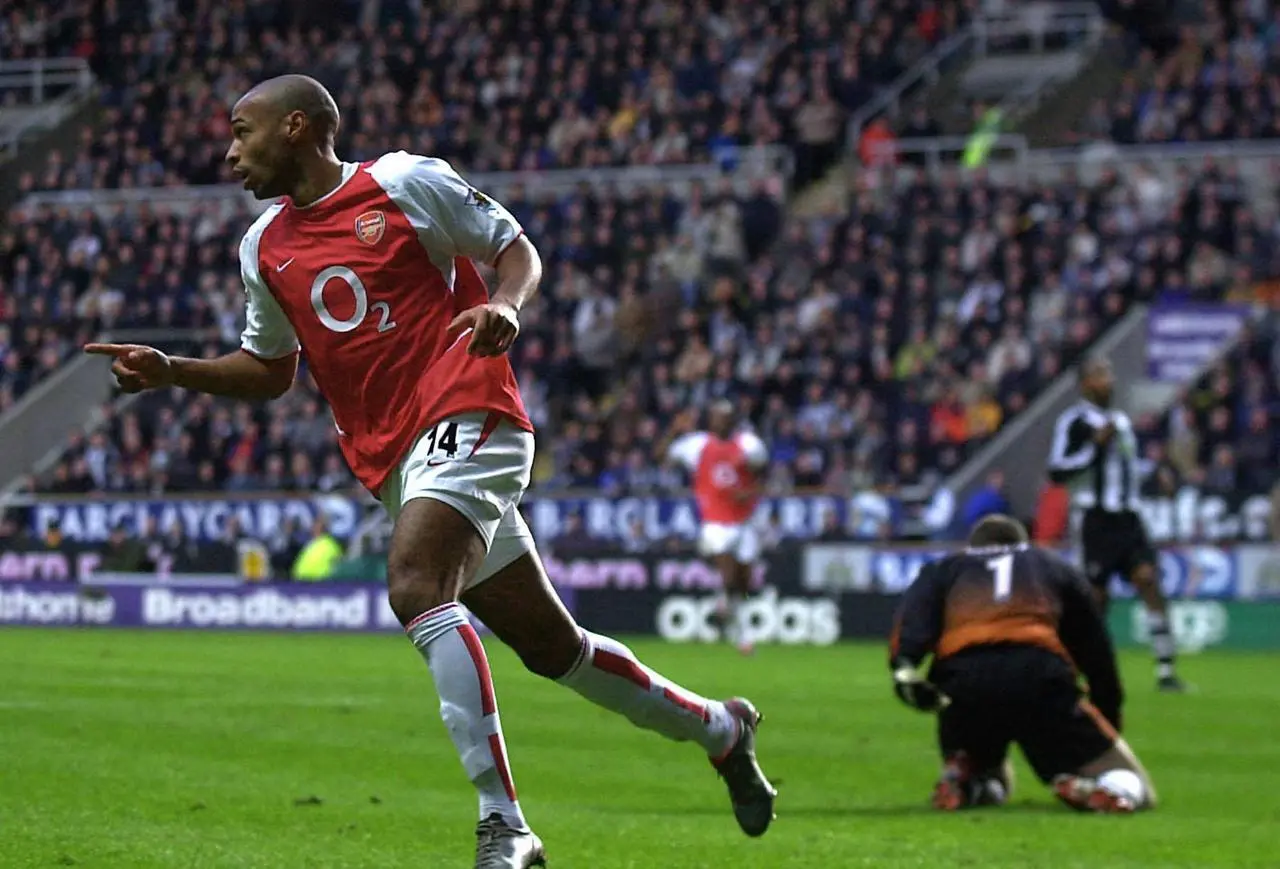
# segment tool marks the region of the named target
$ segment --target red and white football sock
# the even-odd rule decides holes
[[[639,727],[653,731],[673,740],[697,742],[713,758],[721,757],[731,748],[738,733],[737,721],[721,702],[707,699],[688,691],[641,664],[627,647],[618,641],[584,630],[580,656],[572,668],[557,681],[599,706],[622,715]]]
[[[467,775],[478,791],[481,820],[498,813],[515,829],[528,829],[517,798],[504,743],[488,661],[483,645],[459,604],[449,603],[417,616],[404,629],[430,668],[440,700],[441,716],[455,745]]]

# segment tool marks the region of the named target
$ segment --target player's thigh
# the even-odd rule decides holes
[[[1090,584],[1105,591],[1112,576],[1118,573],[1123,574],[1127,563],[1124,549],[1125,541],[1117,536],[1115,525],[1107,515],[1090,511],[1085,515],[1081,536],[1083,566]]]
[[[752,565],[756,563],[760,557],[762,550],[762,544],[761,537],[757,529],[749,522],[739,526],[737,538],[734,543],[734,555],[739,564],[749,571]]]
[[[1016,737],[1030,765],[1039,779],[1047,784],[1059,774],[1077,774],[1091,762],[1107,753],[1118,743],[1118,733],[1094,706],[1081,696],[1073,678],[1068,675],[1055,678],[1044,686],[1035,709],[1027,717]]]
[[[531,532],[517,510],[513,508],[500,525],[487,558],[477,573],[475,582],[463,593],[462,601],[498,638],[514,650],[531,671],[549,678],[560,677],[574,665],[581,648],[581,633],[575,621],[555,591],[535,547]]]
[[[418,497],[404,504],[398,509],[387,558],[388,594],[392,608],[403,623],[441,604],[455,600],[484,559],[486,546],[483,536],[470,519],[453,505],[430,497]]]
[[[532,436],[491,414],[477,413],[454,416],[437,424],[420,436],[382,488],[379,496],[396,523],[388,558],[389,585],[393,600],[410,586],[446,582],[451,598],[466,588],[478,574],[505,515],[514,508],[528,484],[533,458]]]
[[[941,662],[931,674],[939,688],[952,699],[951,704],[937,715],[937,735],[939,748],[944,758],[959,752],[965,752],[974,770],[996,767],[1003,763],[1012,738],[1011,721],[1010,687],[1003,675],[1003,655],[997,648],[968,650]]]
[[[975,770],[984,770],[1001,767],[1006,758],[1010,739],[1002,720],[989,709],[984,711],[979,704],[958,704],[954,702],[937,715],[937,739],[939,751],[944,761],[961,753],[966,756],[971,768]]]

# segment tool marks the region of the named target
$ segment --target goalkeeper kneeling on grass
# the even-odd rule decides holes
[[[1053,555],[1030,545],[1025,528],[1010,516],[988,516],[974,527],[966,548],[925,566],[907,592],[895,622],[889,658],[896,693],[903,702],[921,711],[936,713],[944,768],[933,794],[934,807],[944,810],[1005,803],[1012,785],[1007,754],[1011,742],[1019,745],[1035,773],[1066,804],[1083,812],[1126,813],[1156,806],[1156,795],[1149,776],[1120,734],[1122,696],[1113,647],[1087,581],[1079,571]],[[924,660],[934,657],[927,676],[921,671]],[[1079,674],[1087,680],[1088,693],[1079,686]]]

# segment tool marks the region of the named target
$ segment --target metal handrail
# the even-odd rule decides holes
[[[95,79],[90,66],[82,57],[0,61],[0,91],[21,91],[29,93],[30,108],[22,114],[21,121],[0,131],[0,157],[18,148],[22,140],[31,130],[56,126],[75,105],[86,99],[94,91]],[[58,92],[51,96],[49,91],[56,88]]]
[[[985,12],[967,26],[944,41],[865,104],[850,117],[847,127],[847,148],[851,154],[856,154],[862,131],[868,123],[887,111],[895,115],[905,94],[921,83],[932,85],[940,80],[942,66],[966,51],[979,58],[990,54],[992,39],[1023,36],[1030,37],[1033,49],[1038,52],[1043,51],[1046,36],[1064,33],[1085,33],[1093,41],[1099,40],[1106,29],[1106,21],[1095,4],[1086,2],[1055,3],[1035,27],[1024,6],[1009,12]]]
[[[575,189],[578,185],[607,186],[624,191],[652,186],[656,184],[681,185],[696,183],[713,183],[719,180],[756,177],[750,168],[742,174],[725,171],[719,163],[702,164],[648,165],[520,172],[468,173],[468,181],[496,195],[517,186],[536,193]],[[255,212],[265,209],[269,203],[257,201],[238,184],[215,184],[149,188],[47,191],[28,194],[15,208],[20,212],[30,212],[44,207],[69,208],[131,206],[144,205],[158,209],[191,207],[195,205],[212,204],[236,208],[243,206]],[[786,178],[793,168],[793,156],[786,146],[747,146],[738,150],[739,155],[764,157],[770,174]],[[756,167],[759,161],[747,159],[748,167]]]
[[[988,11],[974,20],[972,26],[976,43],[976,53],[980,56],[988,54],[992,39],[1029,37],[1031,51],[1037,53],[1045,51],[1046,37],[1053,35],[1083,35],[1093,39],[1100,38],[1106,28],[1106,21],[1096,4],[1085,2],[1063,2],[1043,9],[1044,17],[1038,15],[1041,10],[1022,5],[1010,10]]]
[[[867,124],[886,111],[896,114],[902,97],[911,89],[922,82],[933,85],[941,78],[940,67],[969,46],[974,40],[974,33],[971,26],[946,39],[927,55],[883,89],[851,116],[847,126],[847,146],[850,151],[856,153],[862,130]]]
[[[94,77],[89,64],[85,59],[77,57],[61,57],[0,61],[0,90],[29,90],[32,96],[31,103],[38,104],[45,102],[45,88],[57,86],[68,86],[74,90],[85,91],[94,85]]]

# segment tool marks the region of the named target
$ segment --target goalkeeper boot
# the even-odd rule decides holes
[[[1077,811],[1106,814],[1130,814],[1137,809],[1132,800],[1122,795],[1116,794],[1099,786],[1097,780],[1089,777],[1064,774],[1056,777],[1052,784],[1055,795],[1063,802]]]
[[[956,752],[946,758],[940,778],[935,785],[931,799],[933,807],[941,811],[956,811],[968,807],[971,802],[971,781],[972,777],[968,756],[963,752]]]

